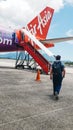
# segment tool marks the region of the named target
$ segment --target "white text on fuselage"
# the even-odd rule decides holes
[[[0,44],[11,45],[12,45],[12,39],[4,38],[0,37]]]
[[[48,12],[44,11],[44,13],[45,14],[43,18],[41,16],[40,14],[37,16],[37,19],[38,19],[38,25],[37,24],[34,24],[34,25],[30,24],[30,27],[27,26],[26,29],[29,31],[35,36],[38,33],[37,30],[39,30],[40,34],[43,35],[43,28],[45,28],[46,25],[47,25],[48,22],[51,19],[51,16],[52,16],[51,12],[49,11]],[[29,29],[30,28],[30,29]]]

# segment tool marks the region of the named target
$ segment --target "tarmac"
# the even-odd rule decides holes
[[[36,78],[37,74],[35,71],[27,70],[26,69],[22,70],[14,69],[14,62],[10,60],[0,60],[0,130],[73,130],[73,68],[71,67],[72,68],[67,67],[66,70],[66,75],[64,79],[62,84],[62,88],[59,96],[59,100],[57,101],[53,99],[52,92],[53,94],[52,80],[50,80],[49,75],[41,74],[40,75],[40,81],[36,81]],[[11,68],[10,66],[11,64]]]

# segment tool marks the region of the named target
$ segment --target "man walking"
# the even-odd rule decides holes
[[[55,99],[58,100],[58,95],[59,95],[62,84],[62,81],[65,76],[65,68],[61,61],[59,60],[61,60],[61,56],[59,55],[56,56],[56,62],[55,60],[51,67],[50,72],[50,79],[54,80],[53,81],[53,94]]]

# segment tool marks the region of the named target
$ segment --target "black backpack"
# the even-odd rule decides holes
[[[61,61],[55,62],[57,61],[55,61],[52,66],[53,70],[53,74],[58,74],[56,75],[61,74],[62,74],[62,66]]]

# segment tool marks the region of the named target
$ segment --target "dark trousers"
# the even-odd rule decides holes
[[[58,74],[55,75],[54,73],[53,78],[53,92],[54,96],[56,91],[59,95],[59,93],[62,85],[62,75],[60,74],[56,75]]]

